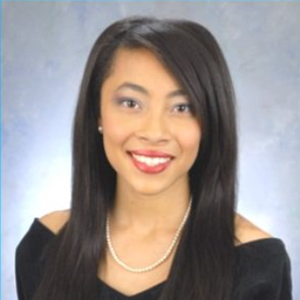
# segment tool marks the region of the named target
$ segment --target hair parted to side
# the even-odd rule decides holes
[[[45,254],[46,266],[45,275],[34,299],[39,300],[79,300],[96,299],[99,262],[106,246],[105,235],[105,223],[108,210],[113,204],[116,182],[116,175],[105,155],[102,137],[98,131],[98,121],[100,114],[100,91],[104,81],[109,75],[116,51],[121,48],[145,48],[152,51],[178,81],[189,96],[196,116],[201,121],[202,139],[198,156],[190,172],[190,189],[193,199],[191,214],[185,226],[169,276],[159,300],[225,300],[229,298],[233,285],[235,258],[234,243],[234,219],[237,146],[234,101],[234,95],[230,75],[221,50],[212,34],[205,27],[190,21],[135,17],[121,20],[108,27],[97,39],[89,56],[83,77],[75,116],[73,146],[73,178],[71,211],[70,220],[50,246]]]

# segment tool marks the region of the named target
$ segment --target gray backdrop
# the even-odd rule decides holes
[[[4,300],[15,300],[14,263],[15,247],[27,230],[34,218],[53,210],[67,208],[70,200],[70,135],[73,113],[83,69],[89,51],[96,37],[108,25],[119,18],[136,14],[185,18],[205,24],[216,36],[227,58],[236,88],[238,103],[240,147],[239,174],[239,211],[261,227],[284,240],[292,261],[294,283],[300,283],[300,259],[299,223],[300,167],[300,88],[300,2],[152,2],[141,2],[3,2],[2,79],[3,119],[2,211],[3,215],[2,244],[2,295]],[[294,298],[300,300],[300,287],[294,284]]]

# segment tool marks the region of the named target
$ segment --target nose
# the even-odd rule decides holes
[[[142,117],[144,118],[141,119],[138,127],[136,133],[139,139],[142,141],[155,144],[159,143],[163,143],[167,142],[170,138],[170,129],[168,125],[168,123],[165,116],[161,114],[155,113],[150,113],[150,112],[146,115]]]

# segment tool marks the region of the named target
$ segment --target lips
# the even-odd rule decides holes
[[[129,151],[130,154],[133,154],[148,157],[166,158],[173,158],[173,156],[164,152],[149,150],[136,150],[132,151]]]
[[[172,159],[174,158],[173,156],[166,153],[156,151],[144,150],[138,150],[134,151],[130,151],[129,153],[131,157],[133,164],[141,171],[145,173],[154,174],[162,172],[167,168],[168,168],[171,163]]]

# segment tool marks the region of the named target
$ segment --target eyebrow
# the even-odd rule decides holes
[[[148,96],[149,94],[149,92],[143,87],[134,83],[128,82],[126,82],[122,84],[115,90],[118,91],[124,88],[128,88],[146,95]],[[173,91],[168,94],[167,97],[167,98],[171,98],[177,96],[187,96],[187,93],[181,89],[180,89]]]

